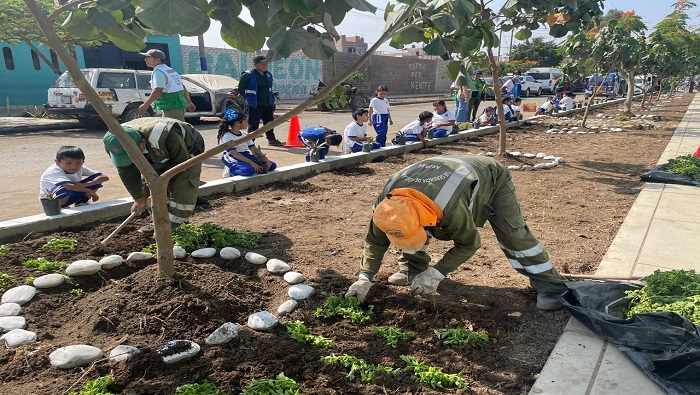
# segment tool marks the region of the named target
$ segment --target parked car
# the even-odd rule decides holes
[[[603,74],[593,74],[589,77],[589,81],[586,87],[585,94],[586,99],[593,95],[594,89],[601,84],[605,86],[598,92],[598,96],[615,97],[620,90],[620,79],[618,74],[614,72]]]
[[[527,75],[532,76],[536,83],[540,83],[541,87],[541,92],[550,93],[554,93],[554,83],[563,73],[560,69],[556,68],[531,68],[524,74]]]
[[[533,95],[540,96],[542,91],[540,83],[536,82],[532,76],[526,75],[521,75],[521,97],[529,97]],[[504,80],[510,79],[514,75],[510,74],[504,77]]]
[[[123,123],[139,117],[161,115],[152,108],[145,114],[138,114],[138,107],[143,104],[152,91],[150,86],[151,72],[144,70],[91,68],[81,70],[84,76],[106,105],[111,108],[113,116]],[[215,116],[221,114],[222,109],[234,107],[244,110],[243,98],[236,91],[238,81],[228,76],[205,74],[182,75],[183,82],[197,108],[195,112],[189,112],[184,116],[189,120],[197,119],[201,116]],[[48,90],[48,100],[44,107],[48,113],[54,114],[75,115],[83,126],[89,127],[100,126],[102,122],[93,106],[86,99],[83,93],[78,89],[69,73],[65,71]]]
[[[495,95],[493,89],[493,77],[483,77],[482,79],[485,81],[488,87],[487,89],[484,93],[484,100],[495,100]],[[502,87],[506,80],[505,78],[499,78],[500,84],[499,82],[499,87]]]

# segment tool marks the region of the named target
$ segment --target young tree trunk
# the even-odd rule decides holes
[[[589,114],[590,108],[598,94],[602,88],[605,82],[609,76],[609,72],[600,84],[598,84],[598,77],[596,74],[596,81],[595,86],[592,92],[592,94],[588,101],[588,105],[586,107],[582,121],[581,127],[585,128],[587,119]]]
[[[502,103],[502,99],[500,83],[498,72],[498,65],[492,52],[491,48],[487,48],[487,55],[492,73],[493,83],[494,99],[496,102],[496,113],[498,117],[499,131],[499,149],[497,154],[500,156],[505,156],[507,152],[507,132],[504,109]]]
[[[625,107],[625,111],[624,115],[628,117],[635,116],[632,112],[632,108],[634,89],[635,86],[634,81],[634,74],[637,68],[633,67],[627,71],[627,82],[628,80],[627,89],[627,95],[626,99],[624,103]]]

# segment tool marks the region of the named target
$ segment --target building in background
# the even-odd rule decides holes
[[[361,36],[351,36],[341,35],[341,39],[336,42],[336,47],[339,52],[353,53],[355,54],[362,55],[366,53],[368,49],[368,45]]]

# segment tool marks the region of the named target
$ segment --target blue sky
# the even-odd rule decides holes
[[[371,45],[381,36],[384,27],[383,10],[388,2],[380,0],[367,0],[378,8],[377,13],[374,15],[364,12],[350,11],[343,22],[337,29],[339,33],[349,36],[359,35],[364,38],[367,43]],[[675,3],[675,0],[604,0],[605,11],[615,8],[624,11],[634,10],[642,18],[650,30],[672,11],[671,5]],[[205,45],[209,47],[228,47],[219,35],[220,24],[214,22],[211,29],[204,36]],[[700,27],[700,20],[697,16],[700,12],[700,6],[688,12],[691,17],[690,24]],[[505,53],[510,45],[510,35],[504,34],[502,38],[502,51]],[[181,43],[187,45],[197,45],[197,37],[181,37]],[[534,32],[533,37],[549,37],[547,30],[543,28]],[[500,8],[506,0],[491,0],[490,8]],[[395,51],[385,43],[380,49],[384,51]],[[513,40],[513,45],[519,44],[519,40]]]

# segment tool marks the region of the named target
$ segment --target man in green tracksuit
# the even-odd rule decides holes
[[[464,155],[441,156],[421,161],[405,168],[394,175],[385,186],[375,203],[374,212],[365,240],[359,278],[348,290],[346,297],[355,296],[363,302],[372,284],[372,279],[382,265],[382,258],[391,244],[403,251],[399,260],[400,270],[389,278],[389,282],[398,285],[410,285],[413,295],[427,295],[433,293],[444,278],[472,256],[481,245],[477,228],[489,221],[504,253],[511,264],[518,272],[529,277],[531,285],[538,293],[537,307],[544,310],[556,310],[562,306],[561,294],[566,290],[565,280],[554,268],[545,249],[531,233],[523,218],[509,171],[501,164],[492,158],[468,154]],[[452,240],[455,245],[433,266],[428,266],[432,258],[424,251],[431,236],[441,240]]]
[[[129,136],[140,148],[157,173],[161,174],[192,157],[204,153],[204,140],[200,133],[189,124],[168,118],[158,118],[148,117],[133,120],[122,125]],[[201,164],[197,164],[174,176],[168,184],[168,207],[171,225],[175,227],[187,221],[194,209],[197,200],[201,169]],[[113,163],[117,168],[119,176],[128,191],[134,200],[131,211],[140,214],[146,207],[147,198],[150,194],[148,187],[142,180],[140,172],[117,139],[111,132],[107,132],[103,139],[104,146]]]

